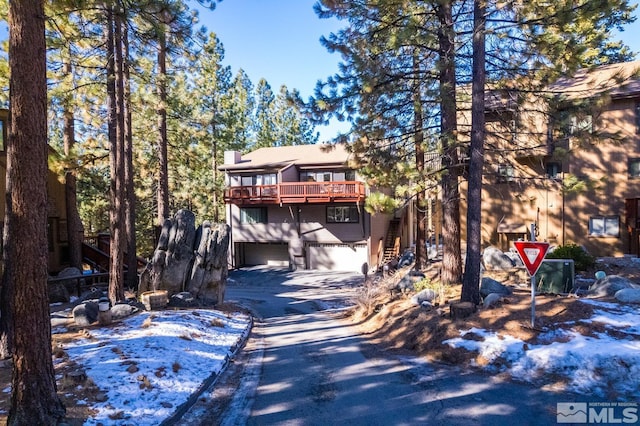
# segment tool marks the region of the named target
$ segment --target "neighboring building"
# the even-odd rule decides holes
[[[231,228],[230,259],[231,267],[262,265],[284,266],[289,268],[363,271],[363,268],[374,269],[383,259],[385,246],[395,247],[395,255],[399,250],[398,220],[381,214],[370,215],[363,209],[368,189],[355,170],[348,166],[349,154],[342,145],[301,145],[263,148],[244,155],[231,151],[225,153],[225,164],[219,168],[226,173],[225,201],[227,222]]]
[[[544,103],[516,102],[508,91],[487,92],[485,163],[482,204],[482,246],[494,245],[507,251],[517,239],[529,239],[529,224],[536,223],[538,232],[537,240],[557,245],[572,243],[582,245],[594,256],[609,256],[640,253],[640,80],[638,76],[640,61],[599,67],[590,71],[582,71],[571,78],[563,78],[549,88],[549,96]],[[460,117],[462,127],[470,124],[469,116]],[[466,229],[463,216],[463,234]]]
[[[48,268],[51,273],[59,272],[64,266],[68,265],[69,259],[69,253],[66,222],[66,208],[65,189],[64,184],[60,182],[56,174],[49,170],[47,178],[48,204],[48,241],[49,257]],[[0,109],[0,176],[0,193],[5,194],[6,190],[6,175],[7,161],[5,147],[7,139],[9,118],[9,111],[5,109]],[[5,196],[1,196],[0,201],[0,235],[4,225],[4,221],[6,206]],[[54,151],[50,149],[50,154],[55,155]],[[0,237],[0,249],[2,244]]]

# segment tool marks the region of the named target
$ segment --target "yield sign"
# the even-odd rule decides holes
[[[534,276],[539,268],[548,250],[549,246],[549,242],[535,242],[515,241],[514,243],[515,247],[530,275],[530,276]]]

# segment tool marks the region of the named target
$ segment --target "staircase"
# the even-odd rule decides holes
[[[400,219],[392,219],[389,223],[389,225],[385,239],[383,252],[382,259],[382,264],[385,264],[391,260],[399,255],[400,249],[400,238],[399,234],[400,226]]]

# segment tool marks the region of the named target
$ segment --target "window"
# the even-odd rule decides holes
[[[240,213],[240,223],[244,224],[267,223],[267,211],[266,207],[258,207],[254,208],[241,208]]]
[[[636,133],[639,134],[640,134],[640,102],[639,102],[635,104],[635,117]]]
[[[640,159],[636,158],[633,158],[628,160],[628,169],[629,177],[636,178],[640,177]]]
[[[327,223],[355,223],[359,222],[359,214],[358,210],[356,206],[327,206]]]
[[[592,216],[589,220],[589,236],[606,237],[619,237],[619,216]]]
[[[300,173],[300,182],[330,182],[355,181],[355,170],[341,170],[339,171],[316,171],[305,171]]]
[[[559,179],[561,176],[562,171],[562,167],[560,163],[552,162],[546,164],[546,175],[548,178],[555,179]]]
[[[514,180],[515,172],[513,166],[508,164],[500,164],[497,168],[497,182],[500,183],[512,182]]]
[[[577,133],[583,132],[593,133],[593,119],[592,115],[588,114],[584,114],[582,115],[573,115],[571,118],[570,134],[574,135]]]
[[[277,176],[275,173],[263,174],[247,176],[241,176],[241,185],[244,186],[269,185],[273,185],[277,184]]]

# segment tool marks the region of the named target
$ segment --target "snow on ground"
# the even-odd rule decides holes
[[[591,318],[580,321],[584,323],[601,323],[614,335],[595,331],[592,336],[585,336],[571,329],[571,323],[557,324],[558,328],[547,331],[539,336],[538,340],[541,344],[531,345],[511,336],[475,328],[460,331],[462,337],[447,340],[443,343],[477,352],[490,362],[486,368],[510,373],[514,378],[534,383],[551,374],[564,380],[569,390],[584,394],[593,394],[600,397],[610,397],[612,391],[622,399],[637,399],[640,394],[640,311],[635,307],[581,298],[581,302],[590,304],[597,308]],[[483,341],[464,339],[467,333],[483,337]]]
[[[112,424],[116,421],[132,422],[138,425],[157,425],[170,416],[214,374],[220,372],[227,360],[241,341],[250,332],[251,318],[239,313],[230,314],[209,310],[195,310],[173,311],[162,311],[144,312],[126,319],[110,327],[88,328],[87,337],[67,343],[63,348],[72,360],[83,366],[87,375],[104,394],[104,401],[89,407],[96,411],[96,415],[87,421],[85,425]]]

